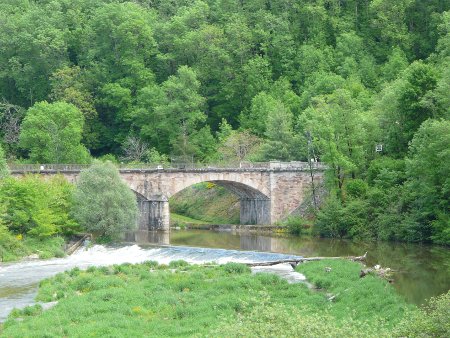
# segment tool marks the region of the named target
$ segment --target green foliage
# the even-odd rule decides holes
[[[347,182],[345,189],[348,197],[353,198],[363,197],[366,196],[368,189],[369,188],[367,183],[361,179],[355,179]]]
[[[309,229],[311,225],[309,221],[308,221],[302,217],[298,216],[289,216],[283,223],[282,221],[282,225],[286,227],[288,232],[291,234],[299,236],[309,232]]]
[[[24,237],[15,235],[8,230],[6,226],[0,224],[0,261],[4,262],[15,261],[32,254],[37,254],[40,259],[46,259],[54,257],[64,257],[65,254],[63,250],[64,239],[61,237],[53,237],[35,238],[30,236]]]
[[[4,152],[2,147],[0,144],[0,180],[6,178],[8,175],[9,177],[9,169],[6,160]]]
[[[230,262],[231,263],[227,263],[222,266],[224,270],[225,271],[229,274],[239,274],[250,273],[250,269],[247,265],[243,264]]]
[[[4,213],[0,214],[1,221],[7,226],[9,230],[16,234],[27,235],[43,238],[56,234],[69,235],[78,232],[80,229],[78,225],[69,214],[72,201],[73,186],[66,181],[63,177],[56,176],[47,181],[42,180],[39,176],[27,176],[22,179],[8,178],[3,181],[0,185],[0,195],[4,209]]]
[[[355,237],[357,238],[370,239],[376,237],[376,232],[371,229],[366,223],[369,212],[369,204],[364,200],[357,199],[348,201],[345,204],[336,198],[329,198],[326,203],[318,213],[316,223],[314,224],[313,233],[326,237],[351,238]]]
[[[99,237],[108,236],[106,237],[114,238],[124,231],[134,229],[137,225],[137,217],[138,211],[136,197],[134,194],[120,177],[117,169],[111,162],[96,162],[89,168],[82,171],[76,185],[73,199],[72,212],[74,216],[82,227]]]
[[[37,300],[46,302],[58,300],[58,305],[44,312],[37,308],[15,311],[6,322],[2,334],[8,337],[20,337],[44,333],[48,335],[80,335],[143,336],[212,336],[227,337],[231,336],[252,337],[256,335],[264,337],[279,336],[307,336],[318,337],[340,335],[354,337],[366,336],[370,337],[389,336],[396,326],[414,307],[407,305],[386,282],[372,276],[359,279],[360,264],[346,261],[334,261],[312,262],[300,265],[297,269],[305,273],[308,278],[327,288],[320,293],[301,284],[291,284],[276,275],[263,273],[251,274],[249,268],[244,264],[229,263],[222,266],[193,266],[177,261],[168,266],[149,262],[135,265],[129,264],[109,267],[91,268],[87,271],[74,269],[41,282]],[[336,295],[333,302],[328,301],[329,293]],[[332,267],[330,272],[325,272],[325,267]],[[97,321],[89,321],[94,315]]]
[[[414,312],[410,316],[406,316],[404,320],[402,320],[394,332],[395,336],[402,337],[408,336],[409,337],[447,337],[450,333],[450,325],[448,319],[450,315],[450,292],[434,298],[431,298],[426,306],[422,309],[420,311]]]
[[[216,185],[208,189],[207,183],[201,183],[185,189],[170,198],[170,207],[172,212],[192,218],[193,220],[175,217],[173,220],[180,224],[185,223],[194,223],[235,224],[239,224],[239,201],[236,195],[228,191],[226,188]]]
[[[360,263],[350,262],[343,260],[322,260],[312,264],[309,262],[298,266],[296,270],[306,275],[308,279],[317,287],[323,289],[334,296],[333,304],[330,308],[329,313],[337,318],[348,319],[349,315],[348,311],[351,309],[352,313],[351,317],[355,320],[364,320],[369,318],[383,325],[382,323],[389,325],[396,323],[398,319],[403,317],[408,310],[413,310],[414,307],[403,303],[393,287],[389,285],[387,281],[383,280],[376,276],[369,275],[363,278],[358,277],[362,266]],[[389,319],[383,316],[388,312],[390,314]],[[332,268],[328,273],[326,268]]]
[[[30,160],[39,163],[87,163],[90,161],[87,149],[80,143],[82,135],[84,120],[82,113],[73,105],[62,102],[58,102],[50,104],[46,102],[39,102],[29,109],[21,126],[20,142],[20,146],[29,151]]]
[[[18,256],[20,256],[20,254],[23,250],[23,246],[20,240],[11,233],[6,226],[0,223],[0,261],[4,262],[5,261],[9,261],[14,259]]]
[[[328,165],[327,186],[344,207],[369,204],[366,217],[367,231],[381,238],[445,243],[448,219],[441,206],[448,197],[440,194],[425,198],[412,192],[413,172],[401,168],[415,134],[427,119],[449,120],[450,62],[450,2],[437,0],[297,1],[151,1],[85,0],[63,1],[5,1],[0,2],[0,15],[3,19],[0,34],[0,95],[4,100],[0,105],[0,138],[7,158],[28,162],[90,162],[90,153],[98,158],[108,153],[121,158],[126,137],[133,135],[150,149],[133,160],[164,163],[172,155],[194,156],[197,162],[220,161],[234,163],[244,160],[304,160],[311,155]],[[355,179],[363,179],[370,185],[365,195],[352,191]],[[43,221],[48,216],[37,216],[43,232],[52,233],[52,228]],[[432,200],[441,208],[415,208]],[[374,151],[376,144],[383,144],[382,157]],[[22,121],[20,146],[18,137]]]
[[[432,226],[430,232],[431,239],[437,243],[446,244],[450,244],[450,226],[448,214],[450,207],[450,121],[444,120],[427,120],[421,126],[419,130],[415,135],[411,143],[408,156],[406,163],[406,171],[408,178],[406,185],[406,196],[408,204],[411,209],[412,216],[420,223],[425,225],[432,222]],[[428,236],[427,231],[421,236]]]

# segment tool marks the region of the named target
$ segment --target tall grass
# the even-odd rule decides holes
[[[402,319],[406,311],[412,308],[396,295],[389,285],[380,279],[370,278],[358,279],[359,267],[353,263],[330,261],[308,263],[298,268],[324,289],[320,291],[310,290],[303,284],[290,284],[285,280],[273,274],[252,274],[246,265],[231,263],[224,265],[191,266],[180,260],[167,265],[159,265],[153,261],[135,265],[128,264],[97,268],[90,268],[86,271],[75,269],[41,282],[37,299],[44,302],[58,300],[57,306],[45,312],[34,309],[14,312],[5,324],[2,337],[58,337],[62,336],[77,337],[97,336],[124,337],[139,337],[144,336],[161,337],[204,336],[262,336],[345,336],[352,331],[354,336],[373,336],[374,331],[383,336]],[[337,295],[334,301],[329,301],[330,294]],[[331,272],[326,272],[324,267],[332,267]]]

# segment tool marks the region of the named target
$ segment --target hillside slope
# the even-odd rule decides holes
[[[225,224],[239,224],[239,202],[238,197],[224,188],[211,183],[201,183],[183,190],[169,199],[171,212],[210,223]]]

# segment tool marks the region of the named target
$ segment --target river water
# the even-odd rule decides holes
[[[39,281],[74,267],[85,268],[95,265],[100,266],[124,263],[137,263],[149,260],[167,263],[173,260],[183,259],[191,263],[215,262],[219,263],[234,262],[250,262],[271,261],[296,257],[361,255],[368,251],[367,265],[379,264],[384,267],[389,267],[397,271],[394,276],[396,289],[411,303],[421,304],[428,298],[445,292],[450,289],[450,250],[442,247],[407,244],[379,243],[358,243],[341,240],[331,240],[312,238],[286,237],[229,232],[219,232],[203,230],[190,230],[167,233],[137,232],[126,236],[126,244],[108,247],[96,245],[88,249],[80,249],[69,257],[7,264],[0,263],[0,322],[4,321],[9,312],[15,307],[22,307],[32,304],[37,291]],[[288,264],[275,267],[257,269],[257,271],[275,272],[293,282],[302,280],[303,276],[293,272]]]

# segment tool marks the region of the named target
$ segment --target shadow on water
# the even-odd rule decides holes
[[[428,298],[447,292],[450,288],[450,250],[445,247],[404,243],[378,242],[357,242],[345,240],[304,237],[266,235],[228,231],[188,230],[180,230],[167,233],[160,233],[141,231],[127,235],[126,240],[140,244],[167,245],[225,249],[259,251],[297,255],[306,257],[321,256],[358,256],[367,252],[367,265],[372,266],[378,264],[395,270],[394,283],[395,288],[411,303],[421,304]]]

